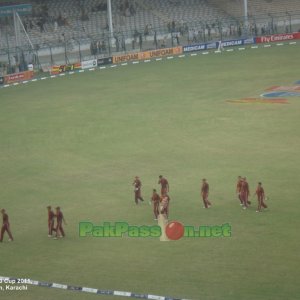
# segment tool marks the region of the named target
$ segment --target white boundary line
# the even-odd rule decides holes
[[[55,75],[51,75],[51,74],[47,77],[35,78],[31,80],[20,82],[11,83],[11,84],[0,85],[0,89],[18,85],[21,83],[26,83],[33,82],[50,78],[52,79],[57,77],[61,77],[67,75],[71,75],[77,73],[82,73],[86,71],[87,70],[80,70],[76,71],[73,71],[59,74]],[[284,43],[268,44],[261,44],[261,46],[256,45],[252,45],[249,49],[268,48],[275,46],[293,45],[297,45],[297,41],[293,41],[285,44]],[[206,51],[204,52],[200,51],[196,53],[185,53],[178,56],[175,56],[178,58],[183,58],[196,56],[201,53],[201,54],[205,55],[210,54],[219,54],[223,52],[216,50],[210,51],[212,52]],[[140,62],[149,63],[147,62],[162,61],[163,59],[167,60],[175,58],[175,57],[171,56],[167,56],[169,57],[162,57],[153,59],[149,59],[142,61],[135,61],[129,62],[134,65],[139,64]],[[92,68],[88,69],[88,71],[103,70],[109,68],[115,68],[119,65],[113,64],[112,65],[102,66],[100,66],[96,68]],[[232,49],[234,48],[226,49],[226,52],[229,52],[246,50],[248,49],[246,48],[242,47],[234,49]],[[126,62],[121,64],[120,65],[122,66],[126,66],[130,64]]]

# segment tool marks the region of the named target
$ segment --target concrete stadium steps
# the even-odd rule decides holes
[[[243,0],[136,0],[127,0],[131,3],[134,3],[136,14],[133,16],[123,16],[120,10],[120,7],[124,0],[112,0],[112,9],[114,28],[116,32],[121,31],[129,32],[125,36],[131,38],[134,30],[144,33],[145,26],[151,24],[153,30],[156,29],[158,34],[163,34],[167,33],[167,23],[174,21],[178,24],[186,23],[193,28],[205,23],[212,24],[218,21],[224,22],[225,26],[231,22],[235,18],[243,16]],[[59,26],[55,30],[53,21],[45,24],[45,32],[40,32],[39,26],[35,25],[33,29],[28,29],[28,34],[33,44],[55,43],[61,42],[64,38],[68,40],[74,38],[78,39],[90,37],[99,37],[106,33],[105,27],[107,22],[107,13],[104,11],[93,12],[93,7],[99,4],[105,4],[107,0],[52,0],[47,3],[48,11],[50,18],[54,19],[61,15],[67,18],[68,22],[68,26]],[[249,6],[249,15],[255,15],[282,14],[282,24],[286,17],[286,11],[294,13],[298,11],[300,16],[300,0],[248,0]],[[1,29],[1,46],[5,48],[7,44],[5,31],[8,30],[8,39],[10,47],[15,47],[14,31],[11,25]],[[81,4],[89,19],[81,22]],[[21,16],[22,20],[33,20],[35,24],[39,18],[32,16]],[[42,6],[34,4],[34,10],[39,11]]]
[[[248,0],[248,14],[251,16],[267,16],[270,14],[286,14],[286,12],[294,13],[298,11],[300,15],[300,0],[284,0],[286,1],[278,0],[272,0],[268,1],[264,0]],[[223,10],[230,15],[234,17],[239,18],[244,15],[243,0],[209,0],[214,6],[218,7]]]

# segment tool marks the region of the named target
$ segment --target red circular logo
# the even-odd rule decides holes
[[[184,227],[182,223],[175,221],[171,221],[173,222],[169,222],[166,227],[165,230],[167,237],[171,240],[179,240],[184,234]]]

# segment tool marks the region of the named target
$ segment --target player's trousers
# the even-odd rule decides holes
[[[158,218],[159,210],[159,202],[154,202],[153,206],[153,210],[156,220]]]
[[[63,230],[62,223],[57,223],[56,230],[56,236],[58,236],[60,232],[61,236],[65,237],[63,236],[65,236],[64,228]]]
[[[143,197],[141,195],[141,191],[139,190],[140,191],[135,191],[135,203],[138,204],[138,200],[143,201],[144,201]]]
[[[241,204],[243,204],[243,202],[242,197],[240,191],[238,194],[238,198]]]
[[[264,202],[264,198],[262,196],[258,196],[258,206],[257,210],[260,211],[262,207],[265,208],[267,208],[267,206]]]
[[[208,199],[208,194],[203,194],[202,197],[205,209],[206,208],[209,208],[207,207],[212,205],[211,204],[209,200]]]
[[[48,234],[51,235],[52,235],[53,231],[56,231],[56,228],[54,226],[54,220],[52,221],[48,221]]]
[[[9,224],[3,224],[1,228],[0,237],[0,242],[2,242],[3,241],[4,233],[7,232],[10,239],[13,240],[13,238],[12,233],[11,233]]]
[[[250,203],[248,200],[248,195],[247,194],[243,194],[242,192],[241,196],[242,202],[245,207],[248,207],[248,203],[249,205]]]

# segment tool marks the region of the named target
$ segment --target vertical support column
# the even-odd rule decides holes
[[[109,33],[109,43],[110,47],[109,47],[111,50],[112,46],[113,36],[114,31],[113,26],[112,15],[111,0],[107,0],[107,5],[108,17]]]
[[[248,35],[248,1],[246,0],[244,0],[244,34],[247,35]]]

